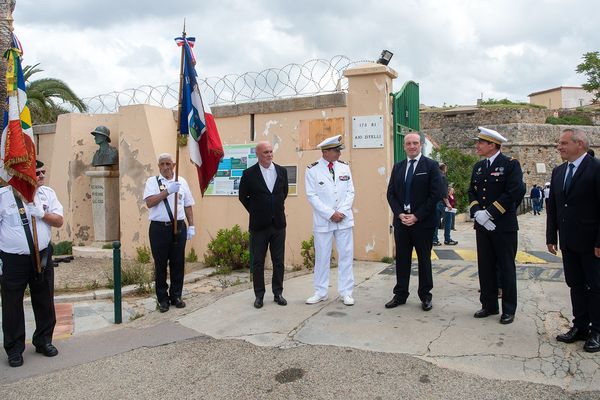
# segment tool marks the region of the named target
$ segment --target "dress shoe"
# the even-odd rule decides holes
[[[41,353],[45,355],[47,357],[53,357],[57,355],[58,351],[56,347],[50,343],[47,343],[47,344],[36,346],[35,347],[37,353]]]
[[[392,300],[385,304],[385,308],[394,308],[400,305],[402,305],[406,304],[406,299],[403,299],[396,295],[392,298]]]
[[[600,351],[600,332],[592,332],[589,336],[583,347],[586,352],[594,353]]]
[[[164,302],[159,303],[159,311],[162,313],[167,312],[169,309],[169,303],[168,301],[164,301]]]
[[[449,240],[451,241],[444,241],[444,244],[447,245],[457,245],[458,243],[458,242],[454,240]]]
[[[287,304],[287,302],[285,298],[281,295],[275,295],[274,298],[274,302],[281,306],[286,306]]]
[[[430,311],[432,308],[432,301],[430,300],[424,300],[426,301],[422,301],[422,309],[425,311]]]
[[[305,303],[308,304],[315,304],[322,301],[326,301],[328,298],[328,296],[327,295],[321,296],[316,293],[315,294],[307,299]]]
[[[171,300],[171,304],[175,306],[177,308],[183,308],[187,305],[186,304],[181,298],[176,298],[175,300]]]
[[[263,299],[259,297],[257,297],[254,302],[254,307],[258,309],[262,308],[263,306]]]
[[[10,367],[19,367],[23,365],[23,358],[21,354],[14,354],[8,357],[8,362]]]
[[[483,318],[487,317],[491,315],[495,315],[499,314],[499,311],[489,311],[486,309],[483,308],[479,310],[474,314],[474,318]]]
[[[508,314],[504,313],[501,315],[500,322],[502,324],[509,324],[513,322],[514,320],[514,314]]]
[[[344,295],[346,296],[342,296],[342,300],[345,306],[351,306],[355,304],[355,302],[352,296],[348,295]]]
[[[573,343],[577,341],[585,341],[588,339],[589,331],[586,329],[584,329],[573,326],[569,331],[563,334],[556,335],[556,340],[560,342],[569,343]]]

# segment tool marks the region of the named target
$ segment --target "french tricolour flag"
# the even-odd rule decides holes
[[[204,104],[200,92],[197,80],[197,74],[195,70],[195,60],[191,48],[194,42],[194,38],[176,38],[177,45],[184,47],[184,79],[182,91],[182,99],[180,123],[180,134],[190,136],[192,140],[188,140],[188,146],[190,158],[197,168],[199,183],[202,196],[217,171],[219,163],[223,155],[223,148],[215,122],[209,106]]]

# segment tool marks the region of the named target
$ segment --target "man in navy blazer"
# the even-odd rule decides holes
[[[432,310],[432,296],[431,291],[433,287],[431,256],[433,240],[433,232],[438,226],[435,209],[436,205],[441,198],[441,176],[437,162],[421,154],[421,141],[419,133],[410,133],[404,137],[404,148],[407,155],[407,159],[395,164],[392,171],[387,191],[387,199],[393,213],[393,220],[396,255],[396,275],[397,281],[393,290],[394,296],[391,301],[385,304],[385,308],[393,308],[406,303],[406,299],[409,295],[409,284],[413,247],[417,253],[419,277],[418,294],[424,311]]]
[[[547,206],[547,230],[546,235],[548,251],[557,254],[558,237],[562,254],[566,282],[570,289],[573,317],[573,327],[567,332],[556,337],[558,341],[572,343],[579,340],[585,341],[584,350],[588,352],[600,352],[600,162],[586,153],[589,143],[587,136],[580,129],[564,129],[557,144],[562,160],[568,161],[555,168],[552,172],[550,191]]]
[[[253,272],[253,283],[255,295],[254,308],[262,308],[265,291],[264,274],[264,264],[267,248],[270,250],[273,267],[272,288],[275,302],[282,306],[287,305],[287,301],[283,298],[284,258],[286,221],[284,203],[288,193],[288,178],[286,169],[272,162],[273,158],[273,146],[268,142],[259,142],[255,147],[258,163],[246,169],[243,173],[239,188],[239,199],[249,214],[249,225]]]

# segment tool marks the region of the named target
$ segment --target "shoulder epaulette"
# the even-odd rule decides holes
[[[320,162],[316,161],[307,166],[308,169],[309,167],[309,169],[315,166]]]
[[[346,162],[341,160],[338,160],[338,162],[346,165],[350,165]]]

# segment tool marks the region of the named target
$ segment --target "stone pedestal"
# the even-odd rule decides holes
[[[94,231],[94,240],[97,242],[107,242],[119,240],[120,232],[119,187],[119,174],[118,170],[111,170],[110,167],[97,167],[93,170],[86,171],[85,175],[91,178],[90,189],[92,204]]]

